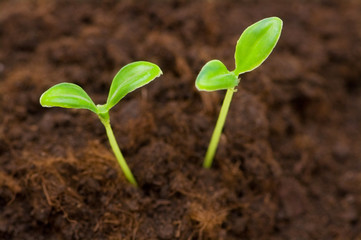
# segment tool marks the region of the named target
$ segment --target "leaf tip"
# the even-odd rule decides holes
[[[49,91],[44,91],[46,92],[43,92],[39,99],[39,102],[42,107],[52,107],[48,105],[46,103],[46,93]]]
[[[281,19],[278,17],[275,16],[273,17],[268,18],[273,28],[274,26],[275,30],[278,32],[279,36],[283,27],[283,23],[282,19]]]
[[[163,73],[159,66],[156,65],[158,69],[158,75],[155,77],[161,77],[159,76],[163,75]]]

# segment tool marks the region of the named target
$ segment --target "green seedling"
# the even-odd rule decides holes
[[[60,83],[52,87],[43,93],[40,98],[40,104],[44,107],[57,107],[81,109],[87,109],[93,112],[97,115],[104,126],[112,149],[125,176],[129,182],[137,187],[137,183],[124,158],[120,150],[112,130],[110,123],[109,110],[117,104],[124,96],[138,88],[142,87],[161,75],[162,73],[161,69],[156,65],[152,63],[143,61],[138,61],[124,66],[115,76],[112,82],[106,103],[102,105],[95,105],[94,103],[85,91],[78,85],[71,83]]]
[[[235,70],[231,71],[227,70],[226,66],[220,60],[212,60],[205,64],[198,75],[195,84],[197,89],[201,91],[208,91],[227,90],[216,125],[212,135],[211,139],[203,164],[206,169],[211,167],[228,111],[233,94],[240,81],[239,75],[253,70],[259,66],[265,61],[272,51],[277,43],[280,36],[283,24],[282,20],[277,17],[270,17],[257,22],[247,28],[242,34],[237,42],[235,53]]]

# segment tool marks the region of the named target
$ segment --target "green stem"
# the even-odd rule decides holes
[[[221,109],[215,128],[213,132],[211,140],[203,163],[203,167],[206,168],[210,168],[212,164],[214,156],[216,152],[219,141],[229,108],[232,98],[233,94],[236,90],[233,88],[228,88]]]
[[[134,177],[125,160],[120,150],[112,130],[109,119],[108,121],[101,119],[104,126],[106,130],[107,135],[109,140],[109,142],[114,153],[121,168],[122,169],[125,176],[128,181],[135,186],[137,186],[137,183]]]

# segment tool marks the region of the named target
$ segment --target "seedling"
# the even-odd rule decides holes
[[[71,83],[60,83],[52,87],[43,93],[40,98],[40,104],[44,107],[57,107],[81,109],[87,109],[93,112],[97,115],[104,126],[112,149],[125,176],[129,182],[137,187],[137,183],[124,158],[120,150],[112,130],[110,123],[109,110],[117,104],[124,96],[138,88],[142,87],[161,75],[162,73],[161,69],[156,65],[149,62],[141,61],[128,64],[121,69],[115,76],[112,82],[106,103],[102,105],[95,105],[94,103],[85,91],[78,85]]]
[[[210,168],[215,154],[228,111],[233,94],[240,81],[239,76],[240,74],[251,71],[258,67],[265,61],[272,51],[277,43],[280,36],[283,24],[282,20],[277,17],[270,17],[259,21],[248,27],[242,34],[237,42],[235,53],[235,70],[231,71],[228,71],[225,65],[220,60],[212,60],[205,64],[198,75],[195,84],[197,89],[201,91],[208,91],[227,90],[215,128],[212,135],[211,139],[203,164],[204,168]]]

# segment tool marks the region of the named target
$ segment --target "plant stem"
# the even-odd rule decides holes
[[[212,164],[214,156],[216,152],[219,141],[222,131],[226,118],[232,98],[233,94],[236,90],[233,88],[228,88],[220,111],[220,112],[216,125],[211,138],[205,158],[203,163],[203,167],[206,168],[210,168]]]
[[[112,130],[109,119],[108,121],[102,121],[103,124],[106,130],[107,135],[112,149],[125,176],[128,181],[132,184],[137,187],[137,183],[134,177],[125,160],[120,150]]]

